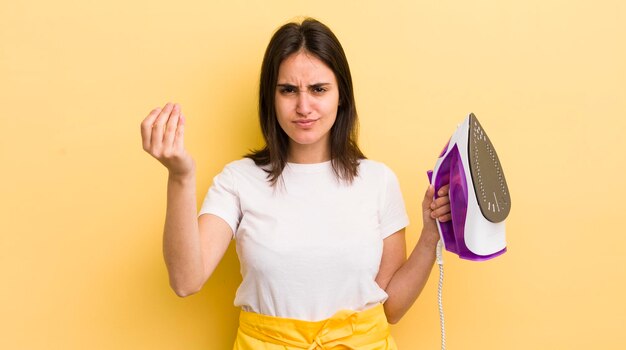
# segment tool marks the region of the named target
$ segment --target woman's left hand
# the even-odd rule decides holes
[[[450,207],[450,203],[448,194],[449,190],[449,185],[442,186],[437,193],[438,197],[435,200],[435,191],[434,186],[430,185],[425,194],[422,205],[423,213],[423,220],[425,228],[431,225],[436,229],[436,219],[443,223],[451,220]]]
[[[449,185],[442,186],[437,193],[438,197],[435,200],[435,191],[434,186],[430,185],[426,192],[422,203],[423,217],[423,229],[419,241],[429,247],[434,247],[439,239],[439,234],[436,221],[445,222],[451,220],[449,196],[448,197]]]

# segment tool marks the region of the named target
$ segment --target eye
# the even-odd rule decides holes
[[[322,94],[328,90],[326,87],[322,86],[312,86],[311,89],[312,93],[317,94]]]
[[[293,86],[287,85],[279,85],[279,92],[284,95],[291,95],[297,93],[297,89]]]

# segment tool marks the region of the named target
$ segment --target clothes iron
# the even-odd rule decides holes
[[[505,229],[504,221],[510,212],[511,204],[510,195],[501,165],[493,146],[475,115],[471,112],[459,126],[441,153],[433,170],[428,173],[431,184],[435,186],[435,197],[442,186],[450,184],[449,195],[452,220],[442,223],[437,220],[440,237],[446,250],[456,254],[463,259],[478,261],[488,260],[506,252]]]

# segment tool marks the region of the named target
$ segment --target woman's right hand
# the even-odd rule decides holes
[[[195,164],[193,159],[186,151],[184,147],[184,127],[185,121],[179,104],[168,103],[162,108],[156,108],[150,112],[141,124],[141,130],[143,149],[163,164],[168,170],[170,175],[179,176],[186,176],[192,174],[195,169]]]

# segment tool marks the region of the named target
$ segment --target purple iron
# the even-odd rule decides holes
[[[510,212],[511,200],[504,174],[495,150],[487,135],[474,114],[470,113],[459,126],[440,155],[432,172],[428,173],[431,184],[435,187],[435,195],[442,186],[450,184],[449,195],[452,220],[442,223],[437,221],[440,236],[446,250],[454,253],[467,260],[480,261],[491,259],[506,252],[505,229],[504,221]]]

